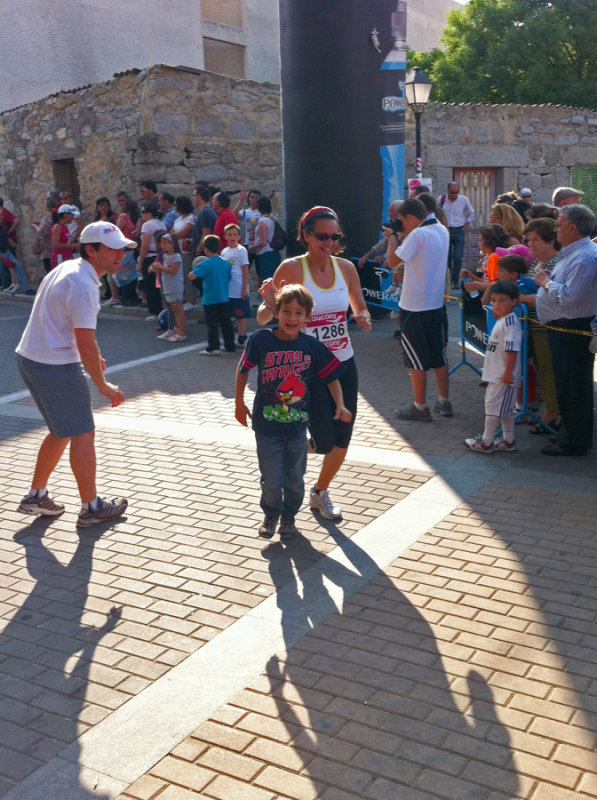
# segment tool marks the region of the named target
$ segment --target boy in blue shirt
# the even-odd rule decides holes
[[[219,328],[221,328],[225,348],[227,352],[235,352],[234,330],[231,319],[231,312],[229,298],[229,285],[231,274],[231,264],[220,256],[220,240],[218,236],[209,235],[204,238],[203,251],[207,257],[195,266],[189,275],[189,280],[203,279],[203,295],[202,302],[205,314],[207,326],[208,346],[200,355],[214,356],[220,354]]]
[[[261,503],[265,518],[257,533],[268,540],[274,535],[280,517],[279,535],[283,541],[299,535],[294,519],[303,501],[307,451],[306,431],[309,407],[309,387],[312,381],[320,379],[325,382],[336,404],[335,418],[349,423],[353,415],[345,407],[339,378],[344,368],[328,348],[315,338],[301,332],[313,308],[313,296],[304,286],[292,284],[282,287],[276,294],[274,311],[279,327],[273,330],[266,328],[257,331],[250,336],[237,371],[235,417],[242,425],[247,426],[247,416],[252,418],[252,426],[255,432],[262,488]],[[244,394],[249,372],[255,366],[259,371],[252,416],[244,402]]]

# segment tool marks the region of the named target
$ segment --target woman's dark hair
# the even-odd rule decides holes
[[[96,213],[95,220],[101,219],[101,214],[99,210],[99,204],[107,204],[108,208],[107,217],[109,220],[113,214],[110,201],[108,197],[102,196],[97,199],[95,204],[96,208]]]
[[[506,248],[508,247],[509,235],[503,226],[496,223],[492,223],[481,226],[479,229],[479,236],[487,247],[494,253],[497,247]]]
[[[551,243],[557,250],[561,249],[561,246],[557,239],[556,233],[555,220],[550,218],[544,217],[530,220],[525,227],[525,235],[531,232],[535,232],[541,239],[547,243]]]
[[[175,198],[175,207],[178,212],[185,216],[193,213],[193,203],[190,197],[185,195],[180,195]]]
[[[141,207],[141,213],[150,213],[152,217],[156,218],[155,217],[155,210],[151,203],[143,203]]]
[[[303,246],[308,247],[304,234],[312,234],[315,228],[317,221],[322,220],[332,220],[337,222],[340,229],[340,223],[337,215],[330,207],[316,206],[304,213],[301,217],[298,223],[298,232],[297,239]],[[339,254],[343,249],[339,240],[334,249],[334,255]]]
[[[544,203],[537,204],[528,209],[525,213],[526,220],[529,221],[541,218],[548,218],[553,220],[557,220],[559,212],[559,209]]]
[[[140,216],[138,207],[136,203],[127,195],[123,210],[127,215],[135,226]]]
[[[272,210],[272,205],[271,201],[268,197],[261,195],[257,201],[257,210],[262,214],[270,214]]]

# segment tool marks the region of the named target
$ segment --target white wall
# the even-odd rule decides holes
[[[59,0],[1,0],[0,41],[0,73],[5,77],[0,83],[0,111],[16,107],[60,91],[109,80],[114,73],[159,63],[204,69],[202,37],[205,32],[202,26],[200,0]],[[217,26],[220,36],[247,46],[246,79],[279,82],[278,0],[245,0],[245,30]]]
[[[407,0],[407,45],[415,51],[422,51],[426,52],[440,46],[439,40],[445,26],[448,11],[462,8],[461,2],[456,2],[452,0]]]

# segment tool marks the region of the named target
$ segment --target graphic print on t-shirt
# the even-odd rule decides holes
[[[285,350],[283,351],[271,351],[266,356],[264,366],[260,374],[263,396],[263,416],[266,420],[284,423],[306,422],[309,414],[305,411],[306,403],[307,387],[299,377],[300,373],[308,369],[311,364],[311,355],[300,350]]]

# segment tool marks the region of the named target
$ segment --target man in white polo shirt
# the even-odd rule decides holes
[[[83,366],[102,395],[115,407],[124,401],[124,396],[118,387],[106,381],[104,375],[105,363],[101,355],[95,335],[99,305],[100,278],[107,273],[113,274],[118,271],[126,248],[136,248],[136,242],[125,238],[120,230],[110,222],[97,221],[84,228],[80,237],[80,258],[65,261],[45,276],[38,290],[28,323],[16,349],[18,368],[50,431],[40,447],[30,492],[23,499],[17,509],[23,513],[58,516],[64,512],[64,505],[54,502],[47,493],[47,482],[70,441],[70,463],[78,485],[82,505],[76,527],[83,527],[117,518],[126,510],[127,500],[121,497],[108,501],[96,496],[96,460],[94,442],[94,426],[89,388]]]
[[[403,276],[401,281],[403,286],[400,301],[401,342],[406,364],[409,368],[414,396],[414,404],[396,410],[396,416],[400,419],[416,421],[432,421],[432,416],[426,400],[427,371],[433,368],[440,396],[433,409],[440,415],[448,417],[453,415],[452,406],[448,397],[449,386],[448,368],[445,349],[447,342],[447,320],[444,302],[444,291],[446,271],[445,265],[449,246],[449,234],[445,227],[439,223],[433,214],[428,214],[424,205],[419,199],[411,198],[402,203],[398,210],[398,217],[402,223],[405,237],[399,247],[397,234],[390,235],[387,260],[388,266]]]

